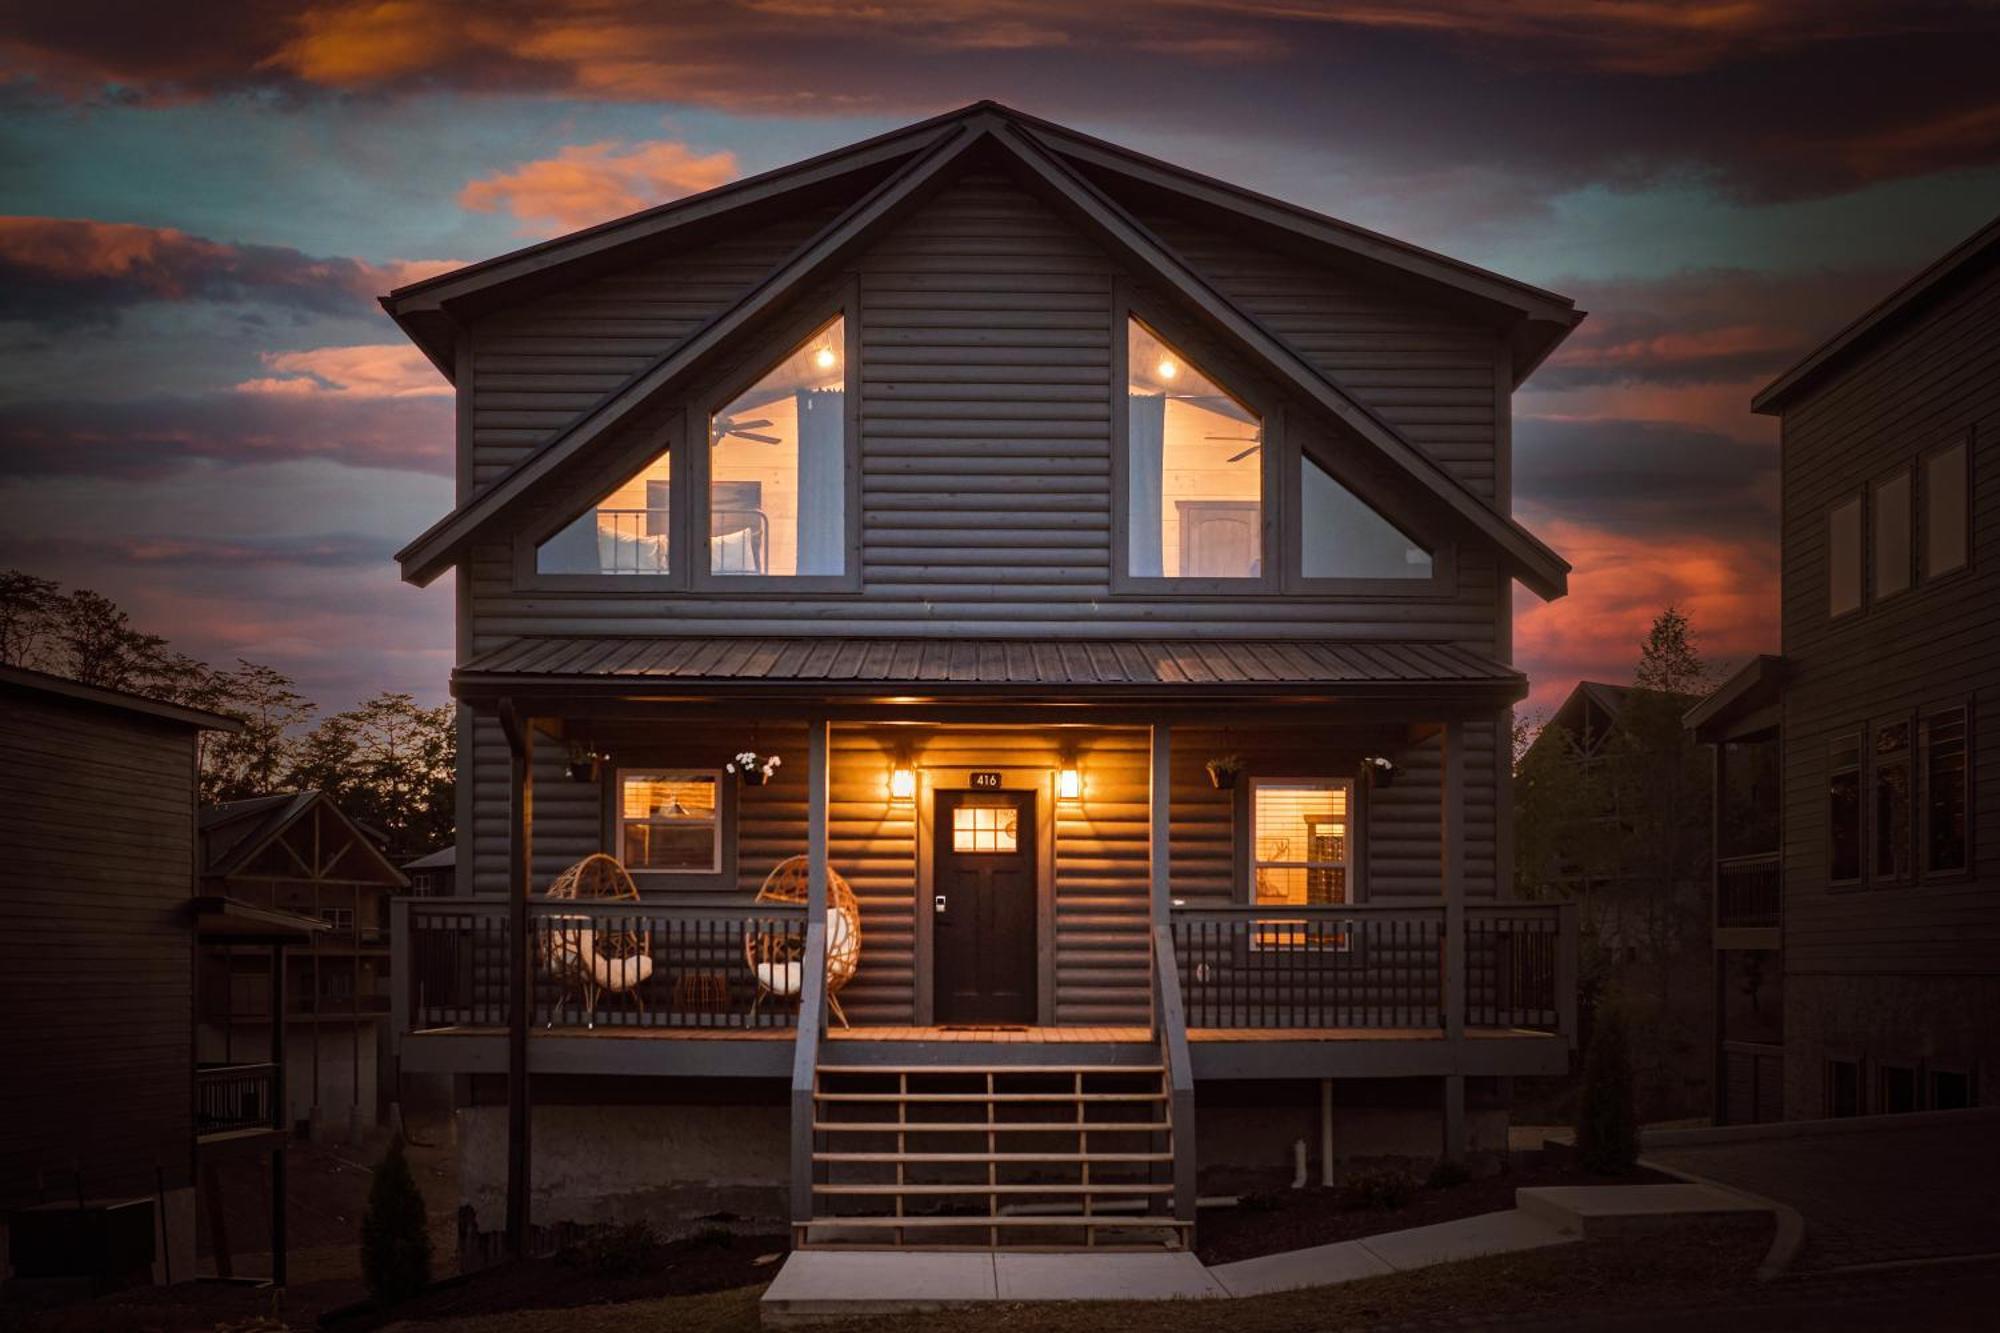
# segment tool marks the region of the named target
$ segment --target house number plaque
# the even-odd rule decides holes
[[[970,786],[974,789],[1000,789],[1002,785],[1002,774],[997,771],[972,771],[970,775]]]

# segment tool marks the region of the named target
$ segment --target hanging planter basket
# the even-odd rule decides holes
[[[1212,785],[1217,790],[1232,790],[1236,787],[1242,766],[1240,758],[1232,755],[1208,760],[1206,764],[1206,769]]]
[[[571,781],[579,783],[595,783],[599,781],[601,771],[600,762],[602,757],[585,747],[573,744],[570,748],[566,765],[567,775]]]
[[[725,766],[726,771],[737,775],[745,786],[760,787],[768,783],[782,762],[778,754],[760,755],[753,751],[743,751],[734,756]]]

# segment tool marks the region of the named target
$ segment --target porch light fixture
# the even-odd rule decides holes
[[[1060,800],[1071,801],[1080,799],[1082,787],[1079,769],[1072,767],[1065,767],[1057,773],[1057,795]]]
[[[898,767],[890,774],[890,798],[897,803],[914,801],[916,782],[914,771],[906,767]]]
[[[1371,785],[1377,788],[1386,790],[1392,786],[1398,769],[1391,759],[1380,756],[1368,756],[1363,762],[1371,778]]]

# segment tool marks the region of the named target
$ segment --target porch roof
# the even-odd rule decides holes
[[[1310,640],[1136,640],[841,637],[527,637],[510,640],[468,660],[453,676],[454,693],[467,700],[554,693],[650,697],[661,693],[715,697],[799,697],[911,701],[981,698],[1152,701],[1298,698],[1320,696],[1354,699],[1424,698],[1503,706],[1526,695],[1526,678],[1512,667],[1452,644]]]

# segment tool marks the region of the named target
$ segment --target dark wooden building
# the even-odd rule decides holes
[[[1573,923],[1563,906],[1510,900],[1509,711],[1527,685],[1511,664],[1511,585],[1560,596],[1568,566],[1511,517],[1510,393],[1582,317],[1567,299],[986,103],[817,158],[398,290],[384,306],[458,388],[458,506],[399,556],[410,581],[458,580],[459,895],[399,907],[395,997],[402,1068],[462,1075],[461,1176],[479,1233],[606,1219],[627,1207],[778,1210],[813,1245],[858,1232],[896,1243],[1093,1238],[1107,1205],[1174,1237],[1192,1225],[1196,1181],[1288,1176],[1300,1140],[1318,1162],[1463,1154],[1504,1144],[1503,1080],[1565,1069],[1573,1040]],[[942,1122],[974,1104],[1005,1118],[1057,1103],[1122,1119],[1011,1149]],[[638,898],[547,901],[564,868],[603,851],[631,870]],[[803,856],[803,902],[759,895]],[[901,1115],[928,1139],[882,1136]],[[797,959],[759,962],[784,937]]]
[[[2000,1103],[2000,895],[2000,706],[2000,220],[1996,220],[1911,280],[1761,392],[1753,407],[1782,421],[1783,654],[1755,660],[1689,716],[1718,754],[1716,941],[1719,952],[1718,1118],[1730,1121],[1908,1111]]]

